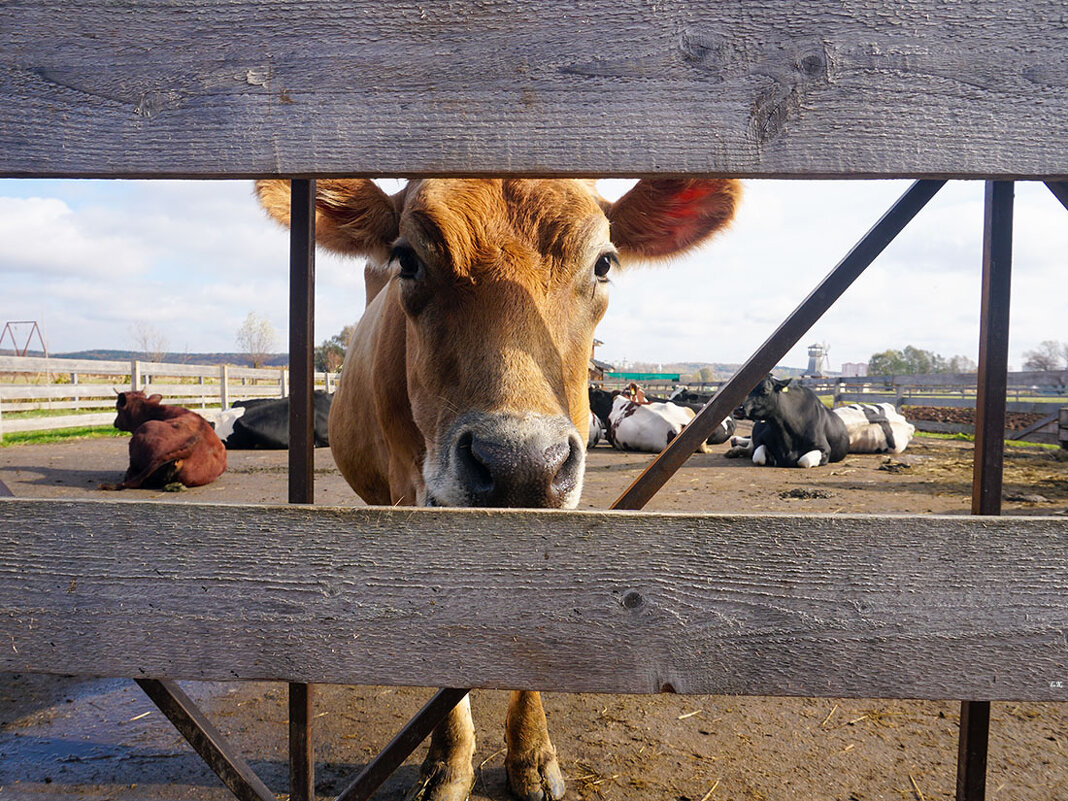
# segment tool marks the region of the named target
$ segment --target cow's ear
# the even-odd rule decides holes
[[[121,409],[125,407],[127,401],[126,392],[121,392],[117,394],[116,408]]]
[[[733,217],[741,192],[741,183],[732,179],[653,179],[639,181],[629,192],[608,207],[607,213],[611,226],[611,239],[623,256],[640,259],[657,259],[673,256],[696,246],[727,225]]]
[[[343,254],[358,256],[384,256],[398,235],[398,212],[393,200],[372,181],[365,179],[324,179],[316,181],[316,241],[324,247]],[[261,204],[274,219],[288,227],[290,220],[290,181],[273,179],[256,181],[256,192]]]
[[[792,379],[778,380],[780,379],[772,379],[774,383],[776,390],[785,392],[789,387],[791,383]]]
[[[160,404],[164,397],[160,394],[153,394],[146,398],[146,403]]]

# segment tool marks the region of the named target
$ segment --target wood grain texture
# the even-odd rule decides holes
[[[268,679],[307,682],[526,688],[575,692],[677,692],[776,695],[1068,700],[1068,520],[1051,518],[709,516],[630,513],[348,509],[5,499],[0,505],[0,670],[187,679]]]
[[[1064,148],[1068,101],[1068,34],[1062,0],[973,3],[927,0],[905,3],[864,0],[673,2],[618,0],[562,4],[549,0],[495,0],[446,4],[357,0],[293,3],[286,0],[78,0],[7,0],[0,13],[0,176],[248,176],[577,174],[582,175],[696,174],[754,176],[1068,177]]]

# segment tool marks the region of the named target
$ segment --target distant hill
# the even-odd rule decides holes
[[[241,366],[252,366],[247,353],[221,352],[218,353],[165,353],[161,360],[164,363],[206,365],[227,364]],[[149,361],[149,357],[144,353],[128,350],[102,349],[90,349],[74,352],[50,353],[50,357],[107,361],[121,361],[136,358]],[[271,367],[288,366],[289,358],[287,353],[276,353],[271,355],[264,361],[264,366]],[[27,351],[27,356],[41,357],[45,354],[40,351]],[[11,349],[0,349],[0,355],[15,355]]]
[[[741,363],[717,363],[687,362],[665,363],[637,362],[627,364],[626,371],[631,372],[657,372],[680,373],[684,382],[695,383],[701,380],[701,370],[707,371],[705,381],[722,381],[728,379],[741,367]],[[773,374],[779,377],[800,377],[804,372],[803,368],[780,366],[774,367]],[[617,370],[622,370],[617,364]]]

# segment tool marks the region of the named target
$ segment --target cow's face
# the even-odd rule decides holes
[[[790,380],[779,380],[769,375],[762,380],[749,394],[743,404],[742,408],[746,418],[755,421],[765,419],[776,415],[782,401],[781,394],[789,391]]]
[[[113,425],[119,430],[133,432],[148,420],[153,419],[153,413],[159,406],[163,396],[156,394],[148,397],[141,391],[132,391],[118,394],[116,403],[117,415]]]
[[[739,187],[733,181],[644,181],[613,205],[596,194],[592,182],[573,180],[471,180],[433,179],[414,182],[390,199],[366,181],[322,181],[317,192],[319,241],[338,250],[370,256],[368,287],[383,287],[377,302],[403,313],[404,365],[412,417],[424,441],[425,503],[456,506],[574,507],[580,497],[589,420],[588,373],[594,330],[607,308],[610,273],[631,258],[670,256],[696,243],[730,221]],[[260,182],[260,198],[275,216],[285,218],[287,210],[274,208],[272,197],[283,190],[279,182]]]

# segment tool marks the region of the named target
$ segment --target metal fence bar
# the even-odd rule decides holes
[[[1046,181],[1046,185],[1058,200],[1068,209],[1068,182],[1062,181]]]
[[[290,503],[309,504],[314,502],[313,377],[315,232],[315,180],[293,179],[291,185],[289,349],[290,371],[288,499]],[[291,682],[289,689],[290,801],[315,801],[314,764],[311,724],[312,685]]]
[[[290,801],[314,801],[314,764],[313,741],[311,734],[311,727],[314,685],[291,682],[288,686],[290,780]]]
[[[217,729],[211,724],[188,696],[171,680],[137,679],[138,685],[172,723],[211,769],[216,773],[230,791],[241,801],[275,801],[275,796],[257,776],[243,759],[233,749]]]
[[[942,180],[921,180],[915,182],[756,352],[721,389],[687,426],[612,505],[613,509],[641,509],[674,474],[697,448],[745,397],[755,384],[773,368],[927,203],[946,182]]]
[[[465,689],[440,689],[428,702],[390,742],[377,757],[368,764],[352,783],[338,797],[335,801],[367,801],[375,791],[403,762],[463,698],[469,691]]]
[[[987,182],[985,190],[980,343],[978,372],[972,501],[972,515],[1000,515],[1001,505],[1010,302],[1013,200],[1014,186],[1012,182]],[[990,702],[961,701],[956,795],[957,801],[983,801],[985,797],[990,708]]]

